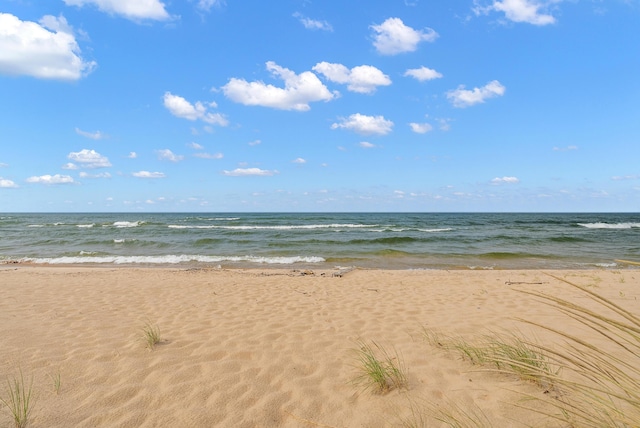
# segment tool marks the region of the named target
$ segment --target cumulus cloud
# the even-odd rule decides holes
[[[371,143],[366,141],[363,141],[358,144],[359,147],[367,149],[373,148],[377,147],[375,145]]]
[[[159,160],[165,160],[173,162],[178,162],[184,159],[184,156],[174,154],[171,150],[167,149],[162,149],[156,151]]]
[[[71,176],[66,175],[54,174],[56,175],[51,175],[33,176],[26,179],[28,183],[53,184],[71,184],[75,182]]]
[[[29,21],[22,21],[15,16],[7,13],[0,13],[0,73],[10,75],[25,75],[43,79],[68,80],[77,80],[89,74],[95,67],[96,63],[92,61],[85,61],[81,56],[81,52],[71,28],[64,17],[45,16],[37,23]]]
[[[409,123],[409,125],[414,133],[424,134],[433,130],[433,126],[431,124],[427,123]]]
[[[101,11],[110,14],[123,16],[124,18],[135,21],[144,20],[166,20],[171,17],[166,10],[164,4],[158,0],[138,0],[134,1],[130,0],[63,0],[67,6],[75,6],[82,7],[86,5],[92,5],[96,7]]]
[[[164,178],[165,174],[161,172],[154,172],[146,171],[142,170],[144,171],[140,171],[132,173],[133,176],[139,178],[149,178],[153,179],[160,178]]]
[[[345,129],[353,131],[360,134],[368,135],[372,134],[381,135],[387,135],[392,129],[394,124],[391,120],[387,120],[382,116],[368,116],[357,113],[351,115],[347,118],[341,118],[340,122],[331,125],[331,129]]]
[[[222,175],[229,176],[272,176],[279,173],[277,170],[265,170],[258,168],[238,168],[232,171],[224,170]]]
[[[438,36],[437,32],[430,28],[426,28],[423,30],[417,30],[405,25],[401,19],[397,18],[389,18],[379,25],[372,25],[370,28],[375,32],[373,44],[379,53],[385,55],[393,55],[406,52],[411,52],[416,50],[419,43],[424,41],[429,42],[433,42]]]
[[[174,116],[192,121],[201,120],[207,123],[223,126],[228,126],[228,120],[222,115],[218,113],[212,113],[207,111],[207,106],[198,100],[194,105],[188,101],[183,97],[166,92],[164,95],[163,100],[164,105]],[[208,104],[209,107],[216,107],[217,105],[213,102]]]
[[[341,64],[330,63],[326,62],[322,62],[315,65],[312,69],[317,72],[325,76],[328,80],[342,84],[346,84],[349,91],[360,93],[371,93],[375,92],[378,86],[387,86],[392,83],[390,78],[377,68],[369,65],[362,65],[349,69],[345,66]]]
[[[17,188],[18,186],[16,183],[9,179],[5,179],[1,177],[0,178],[0,188]]]
[[[515,184],[519,183],[520,180],[516,177],[510,176],[505,176],[503,177],[497,177],[491,180],[491,183],[496,185],[501,184]]]
[[[310,107],[308,103],[318,101],[329,101],[338,96],[326,88],[315,74],[309,71],[297,74],[290,70],[282,67],[269,60],[266,64],[267,69],[275,77],[282,79],[285,85],[283,89],[260,81],[248,82],[243,79],[231,78],[227,84],[221,87],[225,96],[235,102],[252,106],[262,106],[285,110],[309,111]]]
[[[100,154],[94,150],[84,149],[78,152],[72,152],[67,156],[69,160],[78,163],[81,167],[88,168],[103,168],[112,166],[108,159]]]
[[[108,135],[105,134],[100,131],[90,132],[84,131],[76,127],[75,132],[79,135],[95,140],[99,140],[108,138]]]
[[[299,157],[297,158],[292,161],[293,163],[302,164],[306,164],[307,161],[304,159]]]
[[[504,13],[505,17],[509,20],[515,22],[521,22],[541,26],[555,23],[556,21],[552,15],[542,12],[560,0],[548,0],[544,1],[528,0],[494,0],[489,6],[481,6],[477,5],[474,9],[475,15],[485,14],[496,12]]]
[[[474,105],[480,103],[484,103],[486,99],[492,98],[504,95],[506,89],[498,80],[494,80],[479,88],[477,87],[472,90],[466,90],[464,85],[460,85],[457,89],[449,91],[447,94],[447,98],[451,101],[454,107],[462,108]]]
[[[297,12],[292,15],[296,18],[301,22],[306,29],[315,30],[320,30],[332,32],[334,28],[327,21],[323,21],[315,20],[308,18],[301,14]]]
[[[130,152],[127,156],[127,158],[133,159],[137,158],[137,153],[135,152]]]
[[[443,75],[435,70],[423,66],[415,69],[408,69],[404,74],[404,76],[412,77],[420,81],[426,81],[435,79],[443,77]]]

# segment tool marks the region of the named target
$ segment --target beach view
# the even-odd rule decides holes
[[[43,2],[13,0],[0,3],[0,428],[159,427],[324,428],[525,427],[640,427],[640,123],[638,119],[640,6],[637,1],[500,0],[424,1],[59,0]]]

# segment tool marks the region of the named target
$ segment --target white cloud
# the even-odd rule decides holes
[[[570,145],[564,148],[554,147],[553,150],[556,151],[569,151],[578,150],[578,146],[572,145]]]
[[[272,176],[279,173],[277,170],[264,170],[257,168],[238,168],[231,171],[224,170],[222,175],[229,176]]]
[[[107,168],[111,166],[111,162],[104,156],[94,150],[83,149],[78,152],[72,152],[66,157],[70,160],[80,164],[81,167],[88,168]]]
[[[424,134],[433,130],[433,126],[428,123],[408,123],[414,133]]]
[[[297,158],[292,161],[293,163],[302,164],[306,164],[307,161],[305,159],[298,157],[300,158]]]
[[[488,6],[477,6],[473,9],[476,15],[483,14],[487,14],[491,12],[502,12],[508,20],[515,22],[522,22],[541,26],[555,23],[556,21],[552,15],[541,12],[541,10],[546,10],[553,4],[561,0],[545,0],[541,1],[531,0],[495,0]]]
[[[79,169],[79,166],[73,163],[67,163],[61,167],[63,168],[61,169],[70,170],[75,170]]]
[[[416,69],[408,69],[404,74],[404,76],[409,76],[414,78],[420,81],[426,81],[444,77],[443,75],[435,70],[423,66]]]
[[[397,18],[389,18],[379,25],[372,25],[371,27],[376,34],[374,37],[374,45],[379,53],[386,55],[393,55],[406,52],[411,52],[416,50],[419,43],[423,41],[432,42],[439,36],[432,28],[426,28],[423,30],[416,30],[405,25],[401,19]]]
[[[135,152],[130,152],[128,156],[127,157],[131,159],[133,159],[137,158],[137,153]]]
[[[213,6],[217,6],[222,4],[224,0],[198,0],[197,7],[199,9],[208,12]]]
[[[197,143],[193,142],[187,144],[187,147],[197,150],[203,150],[204,148],[203,146]]]
[[[154,178],[152,179],[159,178],[164,178],[165,174],[161,172],[160,172],[138,171],[140,172],[136,172],[132,173],[133,176],[139,178]]]
[[[480,103],[484,103],[486,99],[504,95],[506,89],[498,80],[494,80],[479,88],[475,88],[472,90],[468,90],[464,89],[464,85],[460,85],[457,89],[449,91],[446,98],[450,99],[454,106],[457,107],[462,108],[474,105]]]
[[[99,168],[110,167],[112,166],[108,159],[100,154],[94,150],[84,149],[78,152],[72,152],[67,156],[70,160],[80,164],[81,167],[88,168]]]
[[[11,180],[0,177],[0,188],[17,188],[18,186],[16,183]]]
[[[451,125],[450,123],[451,119],[436,119],[436,120],[439,124],[439,129],[443,131],[448,131],[451,129]]]
[[[312,69],[317,72],[325,76],[328,80],[342,84],[347,84],[350,91],[360,93],[374,93],[378,86],[386,86],[392,83],[390,78],[377,68],[369,65],[363,65],[355,67],[350,70],[345,66],[341,64],[330,63],[326,62],[322,62],[315,65]]]
[[[107,172],[95,174],[90,174],[86,172],[80,172],[79,175],[80,178],[111,178],[111,174]]]
[[[393,125],[394,125],[392,121],[386,119],[382,116],[368,116],[357,113],[351,115],[347,118],[341,118],[341,122],[332,124],[330,129],[338,129],[340,128],[350,130],[360,134],[371,135],[369,134],[385,135],[392,131]]]
[[[200,120],[210,124],[214,124],[222,126],[228,126],[228,121],[222,114],[208,112],[206,106],[198,100],[194,105],[181,96],[171,94],[169,91],[164,94],[163,101],[164,105],[174,116],[186,119],[191,121]],[[208,103],[208,107],[216,107],[216,103]]]
[[[45,79],[68,80],[77,80],[89,74],[96,66],[95,62],[82,60],[81,51],[76,41],[71,28],[63,17],[46,16],[41,19],[39,24],[31,21],[22,21],[14,15],[0,12],[0,73],[11,75],[25,75]]]
[[[51,175],[33,176],[26,179],[27,183],[55,184],[69,184],[74,183],[73,178],[67,175],[61,175],[57,174],[55,175]]]
[[[95,140],[99,140],[108,138],[108,136],[100,131],[90,132],[84,131],[76,127],[75,132],[79,135]]]
[[[492,184],[515,184],[519,183],[520,180],[516,177],[510,176],[505,176],[503,177],[497,177],[491,180]]]
[[[332,26],[327,21],[323,21],[315,20],[308,18],[297,12],[292,15],[296,18],[301,22],[306,29],[315,30],[320,30],[332,32],[333,30]]]
[[[204,159],[221,159],[225,156],[221,153],[217,153],[213,154],[207,153],[197,153],[193,156]]]
[[[251,146],[256,146],[261,144],[261,140],[257,139],[259,140],[255,140],[248,143]]]
[[[615,181],[632,180],[636,180],[640,179],[640,175],[639,175],[634,174],[634,175],[614,176],[610,178]]]
[[[130,20],[138,21],[139,20],[166,20],[171,17],[167,12],[163,3],[158,0],[67,0],[63,0],[67,6],[76,6],[81,7],[87,5],[95,5],[100,11],[108,13],[122,16]]]
[[[309,103],[317,101],[329,101],[335,98],[336,94],[329,91],[322,83],[314,73],[308,71],[297,75],[292,71],[279,66],[274,62],[270,61],[266,63],[266,67],[274,76],[282,79],[286,85],[283,89],[260,81],[248,82],[243,79],[231,78],[227,84],[222,87],[225,96],[235,102],[246,105],[270,107],[285,110],[291,110],[306,111],[310,109]]]
[[[358,143],[359,147],[367,149],[373,148],[377,147],[375,145],[369,142],[364,141],[362,142]]]
[[[167,149],[162,149],[156,151],[159,160],[165,160],[173,162],[178,162],[184,159],[184,156],[174,154],[171,150]]]

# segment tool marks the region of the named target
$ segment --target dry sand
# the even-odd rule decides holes
[[[454,404],[466,409],[480,409],[493,426],[554,426],[552,421],[541,419],[516,407],[522,392],[542,397],[543,389],[516,377],[483,371],[450,352],[431,345],[423,337],[423,327],[471,340],[488,332],[515,331],[532,336],[531,328],[514,320],[519,317],[569,329],[575,328],[555,310],[513,289],[535,290],[566,298],[586,300],[576,290],[541,271],[401,271],[355,270],[336,277],[332,271],[131,268],[44,267],[0,265],[0,396],[6,397],[6,379],[22,371],[27,379],[32,379],[36,396],[31,427],[367,427],[402,426],[400,419],[419,420],[418,414],[431,405],[442,408]],[[356,351],[359,341],[374,342],[401,356],[408,371],[408,389],[379,394],[352,383],[357,374]],[[550,273],[591,288],[627,308],[639,312],[640,270],[551,271]],[[141,330],[147,320],[159,327],[163,341],[153,350],[146,349]],[[0,413],[0,426],[10,426],[11,418],[4,409]],[[53,378],[60,377],[60,390],[55,392]]]

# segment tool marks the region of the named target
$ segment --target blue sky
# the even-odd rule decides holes
[[[584,211],[640,211],[640,2],[636,0],[386,0],[382,1],[284,0],[0,0],[0,211]]]

